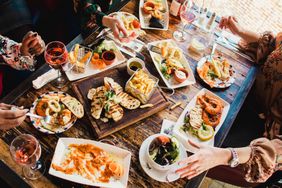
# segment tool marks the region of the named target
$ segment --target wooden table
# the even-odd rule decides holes
[[[182,105],[171,111],[168,108],[154,115],[107,137],[115,142],[117,146],[129,150],[132,154],[131,166],[129,176],[128,187],[185,187],[198,187],[206,173],[204,173],[189,181],[185,179],[181,179],[173,183],[167,184],[158,182],[148,177],[142,169],[139,163],[138,156],[139,149],[143,141],[149,136],[160,132],[161,126],[163,119],[167,119],[176,121],[184,108],[197,92],[205,86],[200,80],[195,72],[197,83],[191,86],[177,89],[174,95],[165,94],[172,106],[175,101],[181,101]],[[38,138],[43,149],[41,158],[45,163],[48,171],[53,154],[58,138],[63,137],[72,137],[79,138],[94,139],[89,124],[79,121],[71,128],[62,134],[56,135],[46,135],[36,130],[31,124],[28,118],[20,126],[7,131],[1,131],[0,148],[1,151],[0,156],[17,174],[21,175],[21,168],[12,161],[9,152],[8,147],[14,137],[22,133],[28,133],[34,135]],[[216,136],[215,145],[220,147],[228,133],[254,81],[256,73],[256,69],[251,63],[227,50],[221,49],[233,57],[229,59],[236,71],[236,81],[230,88],[223,90],[213,90],[213,92],[229,102],[231,106],[227,118]],[[19,106],[23,106],[29,108],[33,102],[39,95],[49,91],[57,91],[57,89],[48,84],[41,89],[37,90],[33,89],[30,82],[50,68],[45,64],[1,101],[5,103],[15,104]],[[25,180],[33,187],[82,187],[84,186],[57,178],[45,173],[44,177],[35,181],[31,181]],[[176,30],[179,23],[179,19],[171,17],[169,31],[146,31],[147,35],[140,38],[145,43],[158,40],[171,38],[173,30]],[[190,57],[187,50],[187,42],[178,44],[183,50],[193,70],[195,71],[195,67],[199,59]],[[144,50],[142,53],[146,56],[146,66],[152,74],[160,78],[155,68],[149,55],[148,51]],[[138,1],[134,0],[129,2],[123,9],[123,11],[134,13],[138,17]],[[70,49],[73,44],[82,42],[82,37],[79,36],[66,46]],[[61,90],[74,95],[69,84]],[[165,85],[162,81],[160,84]]]

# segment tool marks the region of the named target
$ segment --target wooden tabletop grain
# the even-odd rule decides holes
[[[129,176],[128,187],[160,187],[165,188],[174,187],[198,187],[206,173],[202,174],[189,181],[184,178],[172,183],[160,183],[150,178],[141,168],[138,158],[139,149],[143,141],[149,136],[160,132],[161,126],[163,119],[167,119],[176,121],[185,107],[197,92],[206,86],[198,77],[195,70],[199,57],[195,57],[188,53],[187,48],[189,42],[187,41],[182,43],[178,43],[183,50],[188,61],[196,77],[196,84],[183,88],[177,89],[174,95],[164,92],[172,106],[175,102],[182,101],[181,105],[173,110],[168,108],[160,112],[119,131],[105,138],[113,140],[112,141],[119,147],[129,150],[132,154],[131,166]],[[63,180],[52,176],[48,174],[49,167],[58,138],[63,137],[69,137],[90,139],[94,139],[92,130],[87,120],[79,120],[73,127],[61,134],[55,135],[47,135],[42,133],[35,129],[28,118],[23,122],[21,126],[5,131],[1,131],[0,150],[0,158],[19,175],[21,176],[21,168],[13,162],[10,157],[8,147],[12,140],[18,135],[24,133],[28,133],[33,135],[39,140],[42,147],[42,153],[41,160],[45,162],[47,171],[41,179],[34,181],[25,180],[31,187],[88,187],[82,185]],[[215,138],[215,145],[220,147],[228,133],[254,81],[256,73],[256,68],[251,63],[228,50],[218,46],[217,50],[222,51],[224,55],[230,62],[236,71],[236,82],[227,89],[219,90],[213,90],[209,89],[230,103],[230,110],[224,123]],[[33,89],[31,81],[43,73],[49,70],[48,65],[43,65],[32,75],[3,99],[2,102],[23,106],[28,109],[35,99],[42,94],[48,91],[59,91],[50,84],[49,84],[38,90]],[[180,22],[178,18],[170,17],[169,31],[162,31],[146,30],[147,35],[139,38],[146,43],[159,40],[172,38],[172,34],[179,26]],[[161,79],[160,76],[155,68],[147,50],[145,48],[142,52],[146,59],[146,66],[151,73]],[[138,0],[132,0],[121,10],[138,15]],[[82,36],[79,36],[66,46],[69,50],[73,44],[83,42]],[[75,96],[69,84],[61,90]],[[160,85],[165,85],[161,81]]]

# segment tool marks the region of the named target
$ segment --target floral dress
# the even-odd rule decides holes
[[[5,37],[0,35],[0,65],[6,65],[10,66],[15,69],[20,70],[34,70],[35,62],[34,58],[29,56],[23,56],[20,51],[20,48],[21,44],[9,39]],[[0,69],[0,95],[1,95],[3,88],[3,82],[2,84],[3,77],[3,73]]]
[[[280,33],[275,37],[269,32],[265,32],[257,42],[248,44],[243,47],[243,51],[253,57],[260,66],[260,71],[256,79],[255,88],[255,93],[256,97],[265,116],[265,132],[264,136],[268,138],[273,139],[277,135],[281,134],[282,124],[282,33]]]

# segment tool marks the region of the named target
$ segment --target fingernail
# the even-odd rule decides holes
[[[35,33],[31,36],[35,37],[39,34]]]
[[[26,114],[29,110],[30,109],[24,109],[24,111]]]

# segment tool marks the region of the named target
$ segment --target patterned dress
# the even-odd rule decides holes
[[[0,65],[6,65],[10,66],[15,69],[20,70],[34,70],[35,62],[34,58],[29,56],[25,56],[21,55],[20,49],[21,43],[16,43],[16,42],[5,37],[0,35]],[[0,95],[1,95],[3,88],[3,82],[2,84],[3,76],[3,72],[0,71]]]
[[[257,64],[260,65],[260,72],[256,78],[255,89],[255,94],[261,108],[265,116],[265,132],[264,136],[268,138],[273,139],[277,135],[281,135],[282,123],[282,33],[280,33],[275,37],[271,32],[265,32],[257,42],[244,45],[242,45],[244,51],[255,59]]]

